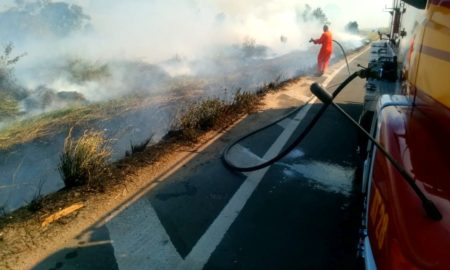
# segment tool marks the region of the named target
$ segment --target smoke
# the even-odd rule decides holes
[[[0,56],[0,87],[0,101],[0,128],[15,120],[79,104],[86,104],[135,95],[157,96],[148,107],[125,111],[120,116],[89,123],[99,129],[107,131],[108,138],[114,138],[113,160],[120,159],[129,148],[131,139],[135,144],[145,141],[151,133],[154,141],[161,139],[169,130],[178,106],[193,96],[211,96],[226,99],[236,90],[253,91],[263,84],[313,72],[319,47],[307,42],[311,37],[318,38],[322,32],[322,21],[311,15],[320,6],[311,6],[311,14],[306,11],[305,3],[289,0],[151,0],[112,1],[108,0],[3,0],[0,4],[0,39],[7,44],[11,42],[15,47]],[[43,195],[61,188],[62,182],[55,167],[66,135],[61,132],[35,142],[16,146],[14,151],[2,151],[0,167],[0,208],[11,210],[32,199],[38,189]],[[343,33],[344,27],[350,20],[340,22],[331,16],[327,16],[335,38],[349,51],[362,45],[361,38]],[[13,64],[8,64],[8,60],[27,53]],[[45,185],[34,183],[46,178]],[[335,59],[341,55],[336,50]],[[13,118],[2,118],[17,115]]]
[[[147,1],[143,0],[125,1],[89,0],[45,1],[5,1],[0,8],[0,37],[13,43],[17,53],[28,53],[15,65],[15,74],[18,82],[36,96],[42,95],[42,89],[58,92],[78,92],[89,102],[111,99],[138,92],[145,93],[163,92],[172,79],[178,76],[190,76],[209,80],[209,88],[253,88],[281,75],[287,77],[300,74],[305,67],[314,65],[314,59],[307,54],[315,52],[308,43],[309,38],[321,36],[321,22],[310,15],[306,20],[304,15],[308,5],[291,1],[248,1],[164,0]],[[259,75],[261,65],[271,65],[270,60],[293,52],[303,52],[304,57],[297,62],[309,61],[294,68],[294,63],[278,63],[277,68],[270,67],[275,73],[271,78],[266,71]],[[241,78],[232,83],[226,78],[244,70],[254,73],[254,78]],[[336,35],[346,39],[349,50],[360,45],[360,41],[346,35]],[[40,110],[43,106],[26,107],[35,103],[21,100],[23,111]],[[332,18],[328,18],[332,23],[331,28],[337,32],[348,22],[334,22]],[[48,104],[45,110],[62,107]],[[315,12],[318,7],[310,7]]]

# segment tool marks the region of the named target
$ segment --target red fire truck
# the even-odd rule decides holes
[[[381,66],[381,80],[367,79],[364,112],[359,122],[388,153],[389,157],[371,142],[361,148],[364,161],[362,189],[366,196],[361,243],[361,255],[364,259],[366,269],[450,269],[450,0],[394,0],[392,14],[392,27],[385,39],[372,44],[370,65]]]

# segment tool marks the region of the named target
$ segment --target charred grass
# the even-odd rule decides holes
[[[64,148],[61,154],[58,169],[66,185],[63,194],[72,190],[83,190],[88,193],[102,191],[105,186],[123,181],[128,174],[132,175],[141,168],[155,163],[163,156],[174,149],[191,145],[198,141],[199,137],[211,130],[220,130],[226,128],[243,115],[255,112],[258,108],[262,97],[267,93],[278,89],[291,81],[280,83],[276,82],[265,85],[254,93],[237,90],[230,103],[217,98],[211,98],[188,104],[185,109],[174,122],[172,130],[159,142],[155,144],[150,144],[152,136],[140,144],[131,144],[131,151],[127,152],[125,158],[115,163],[108,163],[111,152],[108,140],[101,131],[87,130],[78,138],[74,137],[71,130],[65,140]],[[73,126],[80,122],[111,117],[129,109],[130,105],[137,107],[146,102],[137,98],[123,101],[111,101],[99,106],[86,106],[59,111],[36,118],[20,122],[0,132],[0,149],[4,149],[18,143],[23,143],[51,133],[58,129],[69,125]],[[59,196],[58,193],[47,196],[38,195],[33,203],[38,207],[23,207],[17,212],[36,212],[31,210],[48,209],[45,202]],[[6,219],[0,215],[0,230]]]
[[[219,99],[207,99],[192,103],[178,118],[173,130],[164,139],[157,143],[141,145],[138,151],[133,151],[123,159],[108,165],[107,160],[110,154],[107,141],[101,132],[95,131],[87,131],[77,139],[69,133],[66,139],[59,169],[66,183],[67,187],[58,192],[45,196],[37,196],[30,206],[19,209],[12,213],[0,216],[0,262],[0,267],[7,267],[15,264],[14,260],[15,256],[22,256],[32,249],[42,247],[42,243],[64,231],[64,225],[72,222],[79,213],[65,217],[58,221],[48,229],[42,230],[41,225],[42,220],[53,213],[75,203],[83,202],[87,204],[96,204],[92,201],[97,201],[101,204],[103,198],[117,197],[126,189],[129,183],[133,183],[142,170],[150,168],[157,174],[159,169],[158,164],[162,164],[169,154],[184,148],[188,149],[210,130],[218,130],[226,128],[245,114],[251,113],[258,109],[261,99],[267,92],[276,90],[285,84],[276,82],[276,84],[267,84],[255,93],[237,91],[230,103]],[[106,116],[105,112],[88,107],[75,109],[60,113],[43,116],[39,123],[27,123],[34,126],[36,133],[43,134],[51,131],[49,120],[55,120],[66,124],[76,122],[78,117],[86,117],[90,119]],[[23,129],[17,129],[13,132],[10,128],[9,135],[16,134],[21,142],[28,138]],[[114,109],[114,104],[105,104],[106,108]],[[5,138],[7,133],[1,132],[0,141]],[[82,116],[86,113],[95,114],[92,116]]]
[[[23,144],[59,131],[64,128],[74,126],[91,121],[110,118],[136,107],[144,106],[147,100],[136,97],[130,97],[125,99],[109,101],[97,104],[92,104],[79,106],[53,112],[43,114],[39,116],[12,123],[0,131],[0,150],[6,150],[17,144]]]

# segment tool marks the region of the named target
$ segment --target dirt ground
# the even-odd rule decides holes
[[[58,250],[88,227],[93,226],[100,220],[106,220],[108,215],[121,206],[128,204],[157,185],[157,183],[164,180],[165,176],[178,169],[188,160],[219,138],[237,123],[244,120],[248,116],[243,116],[226,129],[207,132],[200,137],[197,143],[192,144],[182,144],[178,142],[165,142],[149,148],[144,152],[136,155],[118,165],[116,173],[121,174],[120,181],[113,181],[101,192],[95,192],[80,188],[59,192],[45,198],[37,205],[32,205],[8,215],[0,221],[0,269],[27,269],[31,268],[48,255]],[[297,78],[268,93],[263,97],[262,104],[258,107],[259,111],[278,108],[290,108],[306,102],[310,96],[308,88],[312,81],[306,78]],[[47,226],[42,226],[44,220],[53,214],[69,206],[82,203],[83,207],[68,215],[59,219]],[[251,117],[253,126],[264,125],[272,119],[258,118],[258,112]]]

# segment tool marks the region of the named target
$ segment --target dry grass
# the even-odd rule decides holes
[[[243,92],[240,90],[238,90],[235,95],[233,101],[231,105],[231,109],[235,111],[235,113],[241,114],[242,113],[252,113],[260,103],[260,94],[247,92]]]
[[[137,108],[145,104],[147,100],[135,97],[105,102],[96,104],[92,104],[75,107],[44,114],[39,116],[15,122],[0,131],[0,150],[5,150],[17,144],[23,144],[31,141],[59,131],[68,126],[73,126],[90,121],[110,118],[120,114],[133,108]]]
[[[180,125],[183,137],[189,140],[195,140],[199,132],[205,131],[210,129],[216,126],[220,117],[224,111],[225,107],[225,103],[218,99],[207,99],[194,104],[188,108],[188,109],[182,116],[180,120]]]
[[[6,119],[17,116],[19,112],[19,109],[18,102],[12,98],[11,98],[0,90],[0,120]]]
[[[85,131],[83,135],[78,139],[74,140],[70,130],[69,134],[65,140],[64,149],[60,159],[60,163],[58,167],[60,173],[67,188],[78,186],[86,185],[91,188],[101,188],[106,181],[110,180],[112,176],[108,160],[111,155],[111,150],[103,132],[93,131]]]
[[[72,80],[78,82],[82,82],[100,80],[104,79],[111,76],[108,65],[96,62],[92,62],[88,60],[84,59],[77,58],[75,59],[70,59],[67,64],[66,69],[69,73]]]
[[[151,97],[132,96],[100,103],[75,106],[70,108],[47,113],[35,117],[13,122],[4,128],[0,130],[0,150],[7,150],[15,145],[27,143],[54,133],[60,132],[68,127],[76,126],[91,121],[107,119],[114,117],[128,111],[137,109],[158,101],[164,99],[163,97]],[[189,105],[183,116],[174,121],[182,124],[175,125],[177,130],[182,130],[186,138],[194,138],[198,135],[196,131],[202,131],[215,127],[218,123],[220,118],[230,118],[226,114],[231,113],[247,113],[252,111],[252,104],[263,91],[259,90],[257,95],[250,93],[239,91],[235,94],[232,104],[227,104],[219,99],[214,99],[206,100]],[[185,97],[187,94],[191,99],[203,86],[204,82],[189,78],[184,78],[175,82],[168,89],[176,98]],[[8,113],[14,113],[14,104],[8,104]],[[274,85],[273,83],[264,88],[269,88]]]
[[[23,257],[33,249],[41,248],[48,239],[58,239],[67,229],[66,225],[76,223],[78,213],[64,218],[44,231],[41,227],[42,219],[74,203],[82,202],[93,207],[86,211],[92,212],[107,200],[114,200],[129,192],[137,192],[143,182],[148,181],[147,174],[156,175],[161,173],[162,169],[173,153],[185,149],[182,151],[192,151],[191,142],[184,138],[176,137],[170,137],[163,140],[158,143],[145,147],[142,152],[138,151],[118,162],[108,165],[112,175],[103,179],[114,179],[114,181],[104,181],[105,187],[99,191],[86,185],[62,190],[56,193],[41,197],[36,197],[35,205],[28,207],[24,207],[2,217],[0,212],[0,266],[10,266],[14,269],[18,259]],[[226,127],[239,118],[242,114],[251,112],[258,108],[260,97],[272,89],[266,88],[255,94],[238,91],[235,95],[233,101],[226,105],[221,101],[211,101],[199,102],[197,108],[202,114],[212,108],[217,108],[208,114],[216,121],[209,120],[202,123],[215,123],[212,128]],[[93,156],[98,155],[98,151],[93,151],[92,145],[101,145],[102,141],[97,137],[96,143],[81,143],[78,148],[85,146]],[[74,150],[77,143],[83,136],[78,140],[74,140],[70,135],[66,141],[66,148]],[[82,153],[77,155],[72,160],[81,160]],[[92,178],[86,182],[90,184],[98,180]],[[199,136],[205,135],[205,131],[197,131]],[[93,173],[84,173],[84,176],[91,177]],[[107,154],[100,154],[101,160],[105,158]],[[145,171],[145,181],[140,174]],[[188,124],[198,127],[203,125]],[[210,126],[210,124],[204,124],[203,127]],[[216,115],[213,111],[221,113]],[[136,183],[136,189],[132,188]],[[96,134],[100,136],[101,132]]]
[[[257,94],[258,93],[244,92],[238,89],[231,103],[227,103],[218,98],[210,98],[190,105],[186,111],[175,122],[175,126],[173,129],[177,130],[177,135],[186,140],[195,142],[199,135],[211,129],[218,129],[226,127],[240,115],[253,112],[259,103],[261,93]]]
[[[377,32],[368,32],[364,35],[366,36],[368,40],[372,42],[377,41],[379,40],[379,36]]]
[[[370,41],[372,42],[380,40],[378,33],[379,30],[382,33],[389,33],[389,29],[387,28],[380,28],[378,29],[363,29],[359,31],[359,34],[364,37],[365,37]],[[383,37],[385,37],[384,35]]]
[[[190,107],[186,113],[181,119],[181,125],[185,128],[189,128],[201,130],[207,130],[215,126],[221,115],[225,107],[225,103],[218,99],[210,99],[199,102]]]

